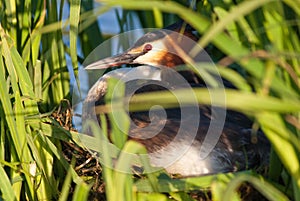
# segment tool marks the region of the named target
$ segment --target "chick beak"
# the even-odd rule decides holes
[[[124,64],[133,64],[135,59],[142,55],[143,55],[148,52],[146,51],[131,51],[129,50],[121,54],[106,58],[103,59],[90,64],[84,68],[87,70],[105,69],[113,67],[120,66]]]

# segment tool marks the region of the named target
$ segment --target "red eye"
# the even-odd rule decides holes
[[[152,49],[152,45],[150,44],[146,44],[144,47],[143,51],[146,52],[150,51]]]

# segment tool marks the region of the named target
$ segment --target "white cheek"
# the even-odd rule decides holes
[[[145,54],[141,56],[140,56],[133,61],[135,63],[151,65],[155,66],[158,63],[155,61],[159,60],[158,56],[161,54],[158,52],[162,51],[158,49],[153,49],[151,50]]]

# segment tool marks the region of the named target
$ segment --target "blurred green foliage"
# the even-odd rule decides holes
[[[66,200],[71,199],[69,193],[71,183],[76,185],[73,195],[73,200],[87,200],[91,185],[83,178],[78,176],[72,165],[64,158],[61,141],[74,142],[80,146],[93,143],[93,139],[82,137],[80,133],[67,131],[49,116],[57,108],[64,99],[71,100],[70,89],[70,81],[72,73],[78,74],[78,66],[89,53],[102,42],[113,35],[102,32],[97,22],[97,17],[116,6],[121,7],[123,11],[121,16],[116,12],[120,30],[126,31],[124,24],[133,25],[132,13],[136,14],[143,28],[165,27],[179,19],[183,19],[197,30],[201,36],[199,44],[209,49],[218,65],[222,76],[237,85],[238,90],[228,92],[228,107],[243,111],[255,118],[271,142],[273,149],[267,178],[249,171],[194,178],[180,179],[161,178],[154,174],[149,174],[137,181],[131,176],[105,167],[103,176],[106,183],[106,192],[108,200],[182,200],[191,199],[187,193],[193,190],[211,188],[213,200],[240,200],[236,188],[246,180],[270,200],[300,200],[300,93],[299,89],[300,73],[300,20],[300,2],[291,0],[255,0],[249,1],[237,0],[217,1],[209,0],[189,1],[139,1],[135,0],[123,1],[101,1],[97,7],[94,2],[75,0],[66,1],[48,0],[41,1],[35,0],[2,0],[0,4],[0,48],[1,52],[0,71],[0,197],[6,200],[51,200],[55,199]],[[144,147],[129,141],[121,146],[131,153],[145,153]],[[120,155],[118,159],[119,165],[130,168],[126,156]],[[137,97],[137,105],[151,99],[151,96]],[[71,13],[65,18],[64,4]],[[209,99],[199,99],[199,103],[209,103]],[[199,91],[199,95],[205,97],[206,91]],[[78,56],[79,47],[84,55]],[[67,56],[71,57],[71,62],[67,62]],[[105,158],[109,163],[113,159]]]

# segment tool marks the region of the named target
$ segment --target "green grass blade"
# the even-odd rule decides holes
[[[273,113],[264,112],[257,115],[258,120],[262,126],[263,129],[266,135],[269,139],[273,145],[274,149],[281,160],[284,166],[291,175],[293,182],[295,198],[299,198],[300,180],[300,162],[298,154],[300,152],[294,149],[293,142],[293,137],[292,139],[293,134],[288,131],[285,126],[280,116]],[[295,146],[298,147],[298,145]],[[284,147],[284,149],[281,148]]]
[[[247,1],[241,2],[238,6],[234,7],[233,8],[227,15],[219,20],[216,24],[206,31],[204,35],[202,36],[200,41],[199,43],[202,47],[205,46],[211,41],[227,27],[227,25],[237,20],[250,13],[256,9],[274,0],[254,0],[252,1]]]
[[[88,200],[88,195],[90,187],[86,184],[86,183],[82,182],[78,184],[77,183],[74,194],[73,195],[72,201],[83,201]]]
[[[71,0],[70,3],[70,13],[72,13],[72,15],[70,15],[70,54],[72,62],[73,68],[77,68],[78,67],[77,54],[77,42],[78,28],[80,13],[80,8],[81,0]]]
[[[97,17],[94,13],[93,9],[97,10],[97,8],[94,8],[94,5],[92,1],[82,1],[82,13],[80,17],[79,35],[81,43],[81,47],[83,54],[85,57],[89,55],[89,53],[93,51],[100,43],[104,41],[101,30],[97,23]],[[99,6],[99,9],[101,9],[101,6]]]
[[[224,193],[222,200],[233,200],[231,199],[235,192],[235,189],[239,186],[244,182],[248,182],[250,183],[265,196],[268,200],[279,201],[287,201],[289,200],[284,194],[279,191],[274,187],[267,182],[261,177],[256,177],[249,175],[243,174],[245,175],[240,175],[234,178],[228,185],[227,189]]]
[[[245,92],[240,92],[235,90],[229,89],[225,89],[225,98],[224,95],[224,89],[211,89],[209,90],[201,88],[202,89],[192,89],[196,95],[198,103],[203,104],[210,105],[213,99],[215,105],[226,108],[240,111],[253,112],[262,111],[262,110],[282,113],[295,112],[300,111],[300,105],[299,101],[275,98],[270,96],[265,96],[253,93]],[[141,95],[134,95],[131,99],[129,110],[132,111],[141,111],[144,109],[150,109],[153,104],[155,103],[164,107],[173,107],[178,106],[177,99],[174,95],[169,92],[151,92]],[[183,89],[184,90],[175,90],[179,97],[181,97],[180,102],[183,105],[187,105],[191,104],[188,91]],[[161,99],[157,99],[158,96]]]
[[[69,168],[72,174],[72,177],[73,181],[77,184],[81,183],[83,181],[78,175],[75,171],[66,160],[63,155],[63,153],[59,150],[57,148],[51,141],[50,139],[46,138],[45,137],[45,142],[47,146],[48,146],[51,151],[56,157],[64,168],[66,169],[64,170],[69,170]]]
[[[1,164],[0,166],[0,175],[1,179],[0,186],[0,190],[4,200],[11,201],[15,201],[17,200],[15,192],[11,185],[10,180]]]
[[[58,201],[67,201],[68,199],[70,189],[72,178],[72,174],[70,170],[67,173],[67,174],[64,181],[60,196],[59,197]]]
[[[6,0],[4,1],[6,6],[5,11],[6,16],[10,16],[6,19],[7,21],[8,27],[10,34],[14,41],[17,41],[17,10],[17,6],[15,5],[18,3],[14,0]]]

